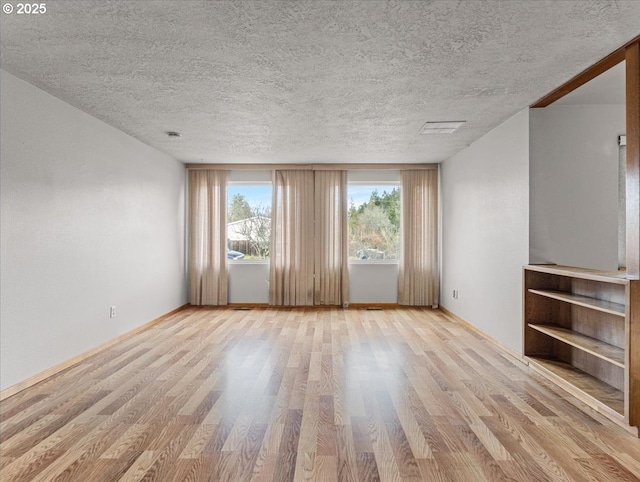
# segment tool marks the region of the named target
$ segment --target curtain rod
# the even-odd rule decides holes
[[[186,170],[207,170],[211,169],[222,170],[311,170],[317,171],[326,170],[438,170],[438,164],[408,164],[404,163],[400,164],[387,163],[383,164],[210,164],[186,163]]]

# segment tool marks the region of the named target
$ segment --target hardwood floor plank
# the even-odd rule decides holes
[[[603,455],[587,459],[578,459],[577,461],[592,480],[612,480],[628,482],[637,482],[638,478],[632,473],[620,465],[618,462],[608,455],[604,454]]]
[[[65,454],[64,450],[49,449],[40,452],[35,456],[20,460],[19,464],[15,461],[6,468],[2,469],[2,476],[3,480],[14,480],[27,481],[31,480],[59,458]]]
[[[189,308],[3,401],[0,405],[0,477],[3,482],[98,481],[242,481],[265,482],[308,481],[518,481],[640,481],[640,441],[498,350],[485,339],[438,311],[418,308],[387,308],[377,311],[312,307],[290,308],[259,308],[243,311],[221,308]]]
[[[502,481],[517,482],[513,478],[508,476],[483,442],[477,436],[475,432],[471,427],[463,425],[456,425],[455,429],[460,436],[464,443],[470,456],[479,470],[481,470],[485,478],[490,481]]]
[[[212,453],[206,453],[195,459],[179,459],[175,462],[172,470],[167,475],[165,479],[168,481],[195,482],[204,481],[208,481],[214,472],[217,461],[216,456]]]
[[[13,445],[7,450],[6,445],[2,448],[6,456],[14,456],[18,457],[26,452],[62,428],[68,425],[79,415],[92,405],[108,394],[108,392],[101,391],[94,393],[90,393],[83,397],[75,403],[70,402],[64,409],[58,409],[59,416],[51,419],[50,422],[43,425],[34,433],[27,437],[22,437],[19,443]]]
[[[395,457],[392,452],[384,452],[376,451],[375,456],[378,472],[381,482],[401,482],[402,478],[398,469]]]
[[[293,480],[295,482],[307,482],[305,481],[315,480],[316,474],[315,464],[316,462],[316,453],[299,452],[298,454],[294,477]]]
[[[279,452],[275,465],[275,472],[272,480],[286,482],[293,481],[295,473],[298,453],[294,452]]]
[[[127,452],[124,457],[117,459],[92,459],[87,461],[82,468],[83,470],[72,480],[85,481],[107,482],[109,481],[120,480],[129,469],[136,461],[141,456],[143,452]]]
[[[409,405],[419,427],[432,453],[439,452],[448,451],[443,435],[439,431],[432,415],[425,408],[429,405],[428,400],[426,407],[417,391],[411,385],[407,391],[407,395]]]
[[[432,458],[432,451],[417,422],[410,408],[409,402],[405,397],[399,396],[398,392],[392,392],[393,400],[398,418],[415,458]]]
[[[125,457],[127,453],[141,453],[147,449],[153,439],[153,428],[152,424],[133,424],[116,440],[112,443],[110,447],[102,454],[100,458],[107,459],[121,459]]]
[[[266,432],[267,424],[254,423],[250,428],[240,447],[236,452],[238,461],[237,469],[235,473],[231,474],[233,476],[232,480],[238,480],[249,481],[253,475],[253,471],[260,453],[260,449]]]
[[[152,451],[146,451],[141,454],[122,476],[118,482],[137,482],[141,480],[153,465],[157,457],[156,453]]]
[[[98,458],[105,450],[109,446],[126,431],[128,425],[120,423],[113,424],[108,420],[89,432],[85,431],[85,436],[80,439],[67,450],[66,453],[38,477],[44,480],[51,480],[64,481],[77,479],[85,468],[88,461]]]
[[[337,470],[337,480],[347,482],[358,482],[356,454],[355,451],[351,427],[347,425],[340,425],[336,427],[337,431],[338,453],[336,458]]]
[[[301,432],[298,448],[299,452],[308,454],[317,452],[320,402],[319,387],[317,381],[311,381],[307,386],[305,399],[302,411]]]
[[[414,455],[396,412],[395,408],[387,392],[376,392],[380,412],[383,420],[396,461],[400,475],[404,479],[419,477],[419,470]]]
[[[25,411],[31,407],[35,404],[48,397],[50,395],[43,393],[36,394],[18,402],[9,404],[9,406],[4,408],[4,409],[0,414],[0,422],[4,422],[6,421],[15,415]],[[31,392],[26,390],[23,392],[25,396]],[[3,400],[3,406],[5,403]]]
[[[545,481],[552,482],[556,480],[545,472],[531,457],[529,453],[519,442],[518,435],[511,432],[495,417],[483,417],[482,420],[505,448],[510,452],[511,460],[499,462],[501,468],[511,477],[517,480],[526,480]]]
[[[296,453],[298,450],[298,446],[302,416],[302,410],[290,410],[283,428],[283,432],[280,443],[279,452],[282,453]]]
[[[328,455],[335,456],[337,453],[337,430],[334,421],[334,414],[333,397],[326,395],[320,395],[320,399],[318,415],[318,428],[317,449],[316,453],[319,455]]]
[[[356,456],[357,467],[360,481],[380,482],[380,478],[374,453],[370,452],[359,452]]]
[[[628,454],[624,453],[613,453],[609,454],[616,462],[626,470],[630,472],[640,481],[640,459],[633,457]]]
[[[452,478],[454,473],[448,473],[441,469],[435,459],[418,459],[417,461],[422,475],[422,479],[426,481],[441,482],[457,482]]]

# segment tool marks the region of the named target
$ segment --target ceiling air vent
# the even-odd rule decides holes
[[[443,134],[450,134],[456,131],[459,127],[463,125],[466,121],[439,121],[437,122],[426,122],[420,130],[419,133],[420,135]]]

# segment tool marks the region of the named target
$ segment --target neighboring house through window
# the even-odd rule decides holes
[[[272,188],[270,178],[270,172],[266,174],[262,171],[232,171],[227,188],[227,200],[228,204],[227,223],[228,258],[232,260],[245,261],[265,261],[269,258],[271,243],[271,212]]]

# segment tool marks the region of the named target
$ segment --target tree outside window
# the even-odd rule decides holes
[[[228,247],[229,251],[241,253],[245,255],[240,259],[249,260],[263,260],[269,258],[271,241],[271,185],[249,185],[229,184],[228,189],[228,223],[227,227]]]
[[[349,185],[348,190],[349,205],[348,216],[349,238],[349,260],[397,260],[399,256],[400,236],[400,191],[399,187],[363,185]]]

